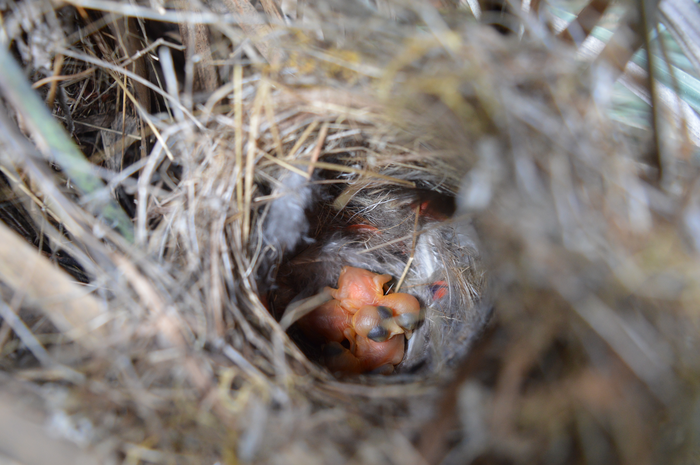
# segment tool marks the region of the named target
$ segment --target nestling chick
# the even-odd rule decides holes
[[[416,298],[408,294],[398,293],[384,295],[383,286],[391,280],[391,276],[376,274],[366,270],[345,265],[342,270],[338,282],[338,289],[326,288],[333,299],[318,308],[298,322],[299,327],[309,340],[324,344],[324,357],[326,364],[331,371],[349,374],[356,374],[374,371],[386,374],[393,372],[393,367],[402,361],[404,353],[405,331],[414,329],[421,320],[420,304]]]

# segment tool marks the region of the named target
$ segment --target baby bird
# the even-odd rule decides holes
[[[363,269],[347,266],[341,270],[337,289],[325,288],[333,298],[297,322],[303,333],[313,342],[324,344],[324,356],[326,364],[331,371],[352,374],[371,372],[387,374],[393,372],[394,366],[402,361],[404,353],[405,330],[413,330],[420,323],[421,317],[420,305],[417,299],[411,295],[402,293],[384,294],[383,286],[392,278],[388,275],[379,275]]]

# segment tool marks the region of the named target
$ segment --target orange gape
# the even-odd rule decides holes
[[[301,331],[311,340],[324,345],[324,355],[326,364],[331,371],[353,374],[375,371],[383,373],[391,373],[395,365],[402,361],[404,353],[404,332],[415,328],[420,321],[420,305],[417,299],[409,294],[399,293],[384,295],[383,286],[392,278],[388,275],[380,275],[358,268],[346,266],[341,271],[338,283],[338,289],[325,288],[334,298],[298,321]]]

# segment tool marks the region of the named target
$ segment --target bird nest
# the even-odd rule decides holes
[[[21,463],[449,463],[652,463],[665,456],[682,461],[697,454],[698,307],[698,199],[692,141],[667,125],[664,151],[654,151],[651,134],[613,121],[609,115],[612,68],[604,61],[585,63],[575,57],[570,46],[523,16],[519,34],[503,34],[476,22],[463,6],[414,2],[297,4],[242,1],[172,6],[70,0],[60,7],[48,2],[11,2],[4,7],[4,30],[11,47],[3,52],[2,177],[0,379],[0,453]],[[325,367],[323,348],[298,329],[295,307],[336,284],[345,265],[390,276],[389,288],[416,297],[425,320],[406,337],[404,357],[391,375],[334,373]]]

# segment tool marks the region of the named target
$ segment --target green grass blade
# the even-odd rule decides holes
[[[134,239],[133,223],[113,198],[109,195],[102,180],[93,173],[92,166],[68,135],[61,124],[55,120],[43,101],[31,87],[18,64],[7,49],[0,47],[0,88],[7,99],[22,116],[36,138],[41,152],[54,163],[58,165],[80,192],[81,194],[98,200],[91,202],[91,210],[117,231],[128,241],[133,243]]]

